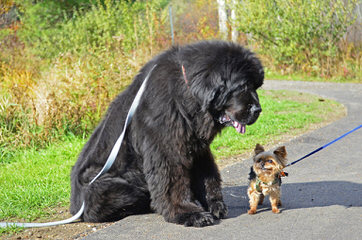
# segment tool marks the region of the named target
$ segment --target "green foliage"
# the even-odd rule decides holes
[[[3,29],[1,30],[0,31],[0,40],[2,40],[7,37],[12,33],[14,33],[10,30],[12,29]]]
[[[168,0],[161,0],[149,2],[137,1],[35,1],[30,1],[18,2],[21,15],[21,28],[5,29],[0,31],[0,118],[0,156],[12,156],[12,152],[19,147],[29,146],[34,147],[44,147],[55,139],[68,134],[75,134],[81,136],[90,132],[100,120],[111,100],[128,85],[143,63],[153,55],[153,49],[158,49],[156,39],[160,37],[163,24],[165,20],[162,9],[167,5]]]
[[[40,3],[28,5],[24,10],[24,16],[22,17],[23,27],[19,32],[19,36],[36,50],[36,53],[44,57],[53,57],[60,53],[73,52],[83,54],[91,50],[98,50],[103,51],[112,47],[120,47],[127,52],[137,47],[141,44],[145,42],[149,43],[157,33],[156,25],[162,25],[164,20],[160,12],[167,4],[168,0],[149,1],[145,2],[141,1],[118,1],[106,0],[104,1],[98,1],[94,4],[84,4],[76,3],[76,1],[65,4],[61,1],[41,1]]]
[[[38,1],[35,3],[31,0],[27,0],[23,1],[17,1],[18,5],[20,19],[22,23],[22,27],[18,34],[24,41],[30,43],[34,46],[39,46],[43,40],[47,44],[52,35],[57,35],[60,31],[62,27],[63,22],[67,20],[70,17],[74,16],[74,13],[79,9],[89,8],[94,1],[83,0],[59,1],[52,0],[48,1]]]
[[[331,76],[335,67],[335,64],[340,61],[341,54],[340,41],[347,31],[347,27],[351,25],[355,20],[353,12],[357,2],[356,0],[345,1],[341,0],[331,1],[321,0],[275,0],[271,1],[257,0],[250,1],[242,1],[237,9],[239,29],[250,36],[257,41],[260,46],[259,50],[263,54],[270,56],[275,60],[279,67],[290,66],[294,71],[299,70],[317,73],[321,76]]]
[[[29,128],[31,125],[28,117],[24,110],[18,105],[10,102],[8,96],[4,95],[5,96],[0,96],[0,158],[0,162],[5,161],[13,156],[13,152],[14,150],[13,146],[20,146],[19,141],[24,143],[27,139],[22,139],[17,133],[21,127],[23,133],[24,132],[29,131]]]

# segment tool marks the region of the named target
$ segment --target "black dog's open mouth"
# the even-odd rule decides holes
[[[238,132],[242,134],[244,134],[246,130],[246,126],[245,125],[233,120],[227,115],[225,114],[219,118],[219,122],[222,124],[230,126],[233,126],[236,130]]]

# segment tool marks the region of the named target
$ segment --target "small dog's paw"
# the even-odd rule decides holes
[[[176,222],[180,224],[183,224],[188,227],[192,226],[195,227],[203,227],[213,225],[215,221],[213,216],[211,213],[207,212],[195,212],[191,213],[187,213],[179,214],[176,218]]]
[[[212,215],[216,217],[217,219],[221,219],[226,218],[227,214],[228,214],[228,210],[226,204],[222,201],[217,201],[210,204],[209,209]]]
[[[252,215],[255,214],[256,214],[256,209],[250,209],[249,211],[248,209],[248,214]]]
[[[277,214],[281,212],[280,211],[278,208],[272,208],[272,212]]]

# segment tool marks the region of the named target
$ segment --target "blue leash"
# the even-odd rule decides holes
[[[298,162],[314,154],[327,147],[340,140],[346,136],[359,129],[362,127],[362,124],[357,127],[353,129],[339,137],[330,142],[319,148],[311,152],[306,155],[295,161],[294,161],[286,166],[287,167],[293,165]]]
[[[113,147],[109,156],[103,168],[98,174],[88,185],[92,184],[95,180],[108,171],[114,162],[117,156],[120,149],[121,144],[125,135],[126,130],[129,125],[136,110],[140,101],[140,99],[145,89],[146,84],[152,72],[157,65],[156,63],[151,69],[142,84],[136,95],[128,112],[125,122],[123,130],[121,134]],[[0,228],[10,227],[12,226],[28,228],[39,227],[45,227],[58,225],[67,224],[75,221],[81,217],[84,211],[85,206],[85,202],[83,201],[82,205],[79,211],[75,215],[70,218],[64,220],[52,222],[42,223],[28,223],[6,222],[0,222]]]

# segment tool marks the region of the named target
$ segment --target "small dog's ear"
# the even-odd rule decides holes
[[[254,150],[256,156],[257,155],[260,153],[265,151],[265,150],[263,146],[259,144],[256,144],[256,146]]]
[[[281,158],[284,158],[282,159],[286,158],[287,154],[285,146],[284,146],[277,148],[274,152],[274,154]]]

